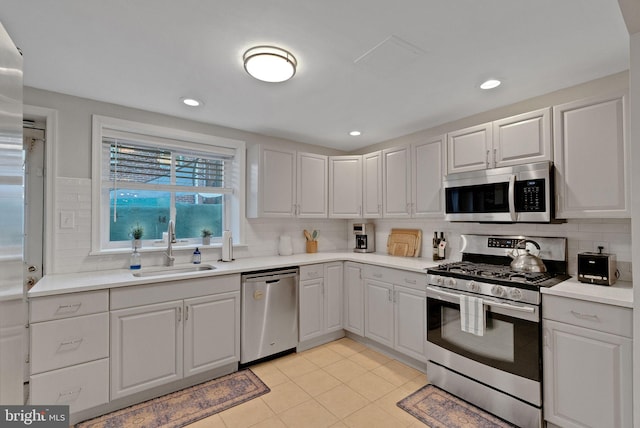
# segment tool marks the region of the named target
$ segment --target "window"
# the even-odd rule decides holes
[[[232,230],[237,242],[242,235],[241,226],[244,215],[241,201],[244,197],[244,143],[238,141],[98,116],[93,117],[93,188],[94,192],[93,207],[98,216],[94,216],[93,251],[97,253],[106,250],[131,247],[132,230],[141,226],[143,232],[143,247],[163,246],[169,221],[174,220],[177,245],[200,245],[203,228],[211,232],[212,243],[220,242],[223,230]]]

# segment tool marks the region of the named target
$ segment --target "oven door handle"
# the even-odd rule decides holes
[[[493,306],[516,311],[528,313],[532,313],[536,312],[534,307],[522,306],[514,305],[506,303],[503,303],[491,300],[486,300],[482,299],[483,305]],[[427,290],[431,291],[435,293],[439,296],[445,296],[456,300],[459,304],[460,295],[455,293],[448,292],[432,286],[427,286]]]
[[[516,175],[511,175],[509,179],[508,194],[508,199],[509,211],[511,218],[513,222],[517,221],[517,215],[515,207],[515,187]]]

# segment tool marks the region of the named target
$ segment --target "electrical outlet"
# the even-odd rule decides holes
[[[63,229],[71,229],[75,228],[75,212],[71,211],[61,211],[60,216],[60,228]]]
[[[609,253],[609,244],[608,242],[600,241],[594,241],[593,248],[593,252],[599,253],[599,247],[603,247],[602,250],[603,253]]]

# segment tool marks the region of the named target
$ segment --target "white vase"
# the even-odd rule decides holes
[[[281,235],[280,238],[278,248],[278,254],[282,256],[288,256],[293,254],[292,241],[290,236],[286,235]]]

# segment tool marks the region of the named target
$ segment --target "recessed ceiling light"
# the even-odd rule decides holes
[[[259,80],[272,83],[282,82],[288,80],[293,77],[296,72],[297,64],[296,58],[289,52],[281,48],[270,46],[257,46],[247,50],[243,55],[244,67],[248,74]]]
[[[181,100],[185,105],[192,107],[198,107],[203,105],[203,102],[197,99],[189,97],[185,97],[181,98]]]
[[[360,136],[361,134],[361,132],[356,130],[349,132],[349,135],[354,136]]]
[[[480,86],[481,89],[492,89],[500,85],[501,83],[501,81],[496,79],[489,79],[482,83]]]

